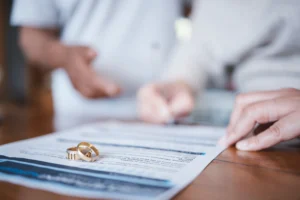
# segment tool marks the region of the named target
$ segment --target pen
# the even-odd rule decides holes
[[[178,125],[179,123],[179,121],[172,117],[170,120],[169,118],[169,120],[166,124],[167,126]]]

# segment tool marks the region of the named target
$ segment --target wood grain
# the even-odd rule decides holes
[[[259,152],[244,152],[238,151],[233,147],[226,150],[222,153],[185,189],[177,195],[174,199],[231,199],[259,199],[263,200],[268,199],[284,199],[295,200],[300,199],[300,139],[281,144],[267,150]],[[49,109],[23,107],[5,106],[5,112],[6,116],[0,127],[0,143],[3,144],[23,139],[39,136],[53,131],[53,116]],[[24,187],[4,182],[0,182],[0,200],[6,199],[39,200],[57,199],[62,200],[76,200],[81,198],[68,197],[48,192]]]

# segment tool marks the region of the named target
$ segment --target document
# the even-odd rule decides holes
[[[90,198],[135,199],[170,199],[195,179],[199,174],[224,148],[216,146],[217,141],[225,132],[224,128],[179,125],[173,126],[151,125],[139,123],[105,122],[86,125],[66,131],[49,134],[44,136],[12,143],[0,146],[0,180],[66,195]],[[95,162],[76,161],[66,159],[66,149],[75,146],[82,141],[92,143],[100,152],[100,158]]]

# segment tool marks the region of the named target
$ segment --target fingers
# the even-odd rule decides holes
[[[89,47],[81,47],[82,52],[83,50],[82,54],[86,60],[86,61],[89,65],[97,56],[97,52],[93,49]]]
[[[81,85],[81,86],[76,88],[81,94],[83,96],[90,99],[101,98],[107,97],[107,96],[104,92],[100,91],[94,92],[96,91],[92,88],[86,85]]]
[[[294,89],[283,89],[281,90],[273,91],[259,92],[255,92],[246,94],[242,94],[238,96],[237,95],[233,112],[231,116],[230,122],[228,127],[228,131],[230,132],[240,118],[242,110],[247,106],[250,104],[251,104],[262,101],[270,100],[275,98],[282,97],[288,95],[300,94],[298,93],[300,92]]]
[[[115,83],[103,77],[99,77],[91,65],[91,63],[97,56],[97,52],[90,47],[80,46],[69,47],[69,56],[67,64],[65,68],[71,80],[74,87],[85,97],[90,98],[113,97],[117,96],[121,91],[120,87]]]
[[[121,88],[114,82],[103,77],[99,76],[97,76],[96,72],[93,71],[91,87],[93,90],[97,99],[97,97],[102,97],[103,95],[107,97],[114,97],[120,94],[121,92]]]
[[[260,134],[241,141],[236,144],[236,146],[239,150],[250,151],[256,151],[264,149],[270,147],[283,141],[289,140],[296,137],[300,135],[300,126],[299,122],[300,116],[300,112],[296,112],[283,118],[274,124],[269,128]]]
[[[84,67],[83,63],[75,69],[71,70],[68,72],[74,87],[85,97],[88,98],[97,98],[110,97],[114,97],[120,94],[121,92],[121,88],[115,83],[103,77],[98,76],[95,71],[91,68]]]
[[[159,83],[146,86],[140,90],[138,97],[139,101],[139,109],[140,117],[145,121],[155,123],[166,123],[173,119],[178,119],[186,116],[191,113],[194,107],[194,98],[192,92],[189,87],[185,84],[181,82],[173,82],[171,83]]]
[[[171,118],[171,114],[169,110],[167,102],[160,92],[159,93],[160,88],[158,88],[162,85],[156,84],[158,85],[152,84],[154,85],[149,85],[144,87],[139,91],[138,96],[138,107],[139,115],[141,119],[147,122],[154,123],[167,123]]]
[[[250,133],[253,129],[257,123],[263,124],[264,123],[273,122],[278,120],[288,114],[292,112],[298,104],[298,100],[293,98],[289,99],[283,98],[277,98],[279,99],[274,99],[260,102],[251,104],[247,106],[241,111],[239,116],[239,120],[227,133],[220,141],[220,144],[224,146],[229,146],[235,143]]]
[[[170,109],[172,116],[176,119],[178,119],[186,116],[190,114],[194,108],[194,99],[192,95],[189,91],[185,90],[181,90],[172,97],[170,104]]]

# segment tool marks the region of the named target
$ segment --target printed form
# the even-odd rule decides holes
[[[0,146],[0,180],[66,195],[93,198],[132,199],[170,199],[195,179],[199,174],[224,148],[216,146],[217,141],[226,131],[222,128],[197,126],[187,126],[183,125],[169,126],[151,125],[139,123],[103,122],[83,126],[66,131],[49,134],[45,136],[29,139]],[[84,141],[93,144],[100,152],[100,158],[95,162],[74,161],[66,159],[66,149]]]

